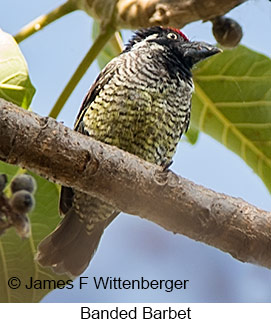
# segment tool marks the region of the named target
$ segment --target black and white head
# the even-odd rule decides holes
[[[140,48],[148,43],[153,50],[161,53],[161,54],[165,53],[166,55],[170,54],[171,57],[175,57],[179,61],[180,61],[184,64],[190,69],[195,64],[204,59],[217,53],[221,52],[221,49],[207,43],[203,42],[191,41],[179,30],[175,28],[155,26],[156,27],[152,27],[138,30],[130,40],[126,47],[123,52],[125,52]]]

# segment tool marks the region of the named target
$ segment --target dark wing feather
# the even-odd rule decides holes
[[[191,112],[190,113],[191,109],[191,101],[190,104],[188,111],[186,115],[184,128],[184,132],[188,132],[187,131],[189,127],[190,122],[190,118]]]
[[[109,82],[114,74],[117,66],[116,59],[115,59],[108,63],[105,67],[101,72],[94,83],[89,90],[87,94],[84,99],[78,114],[76,120],[74,127],[74,130],[79,132],[84,133],[83,128],[84,127],[80,127],[83,118],[88,108],[98,94],[105,84]],[[61,215],[66,215],[70,208],[71,210],[74,193],[72,189],[73,188],[62,186],[60,195],[59,208]]]
[[[74,126],[74,130],[77,131],[81,132],[79,126],[88,108],[100,91],[104,86],[105,84],[109,82],[114,74],[117,67],[117,63],[116,59],[114,59],[109,63],[108,63],[98,76],[94,83],[89,90],[82,103],[81,107],[77,116],[76,121]]]

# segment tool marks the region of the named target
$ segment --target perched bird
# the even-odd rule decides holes
[[[181,136],[188,128],[190,118],[191,100],[193,85],[191,70],[194,64],[222,50],[203,42],[191,42],[180,30],[173,28],[156,27],[138,30],[131,39],[121,54],[109,62],[102,71],[88,92],[83,102],[75,124],[75,130],[108,144],[114,145],[147,161],[167,168],[170,164]],[[119,213],[110,205],[103,201],[67,187],[62,187],[60,202],[60,212],[65,216],[56,229],[39,244],[37,259],[42,266],[51,266],[56,273],[67,273],[73,276],[80,275],[87,267],[98,245],[104,230],[107,226]]]

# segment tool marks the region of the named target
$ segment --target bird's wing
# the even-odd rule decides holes
[[[88,108],[105,84],[108,83],[113,76],[116,70],[118,64],[113,59],[110,63],[109,62],[101,72],[94,83],[89,90],[85,97],[78,114],[74,127],[75,131],[83,132],[83,128],[79,126]],[[61,191],[59,206],[60,212],[64,216],[69,210],[72,207],[74,192],[70,187],[66,187],[62,186]]]
[[[80,127],[79,126],[88,108],[100,91],[104,86],[104,85],[110,81],[114,74],[116,70],[118,65],[115,58],[110,63],[108,63],[98,76],[93,85],[92,85],[84,99],[78,114],[76,120],[74,127],[75,132],[76,131],[80,131]]]
[[[189,127],[190,122],[190,118],[191,112],[190,114],[191,108],[191,102],[190,100],[190,105],[188,111],[186,115],[184,126],[184,133],[187,132],[187,131]]]

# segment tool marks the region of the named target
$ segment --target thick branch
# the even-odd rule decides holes
[[[50,12],[35,19],[21,29],[15,37],[16,41],[20,42],[32,35],[54,21],[75,10],[80,9],[99,21],[104,25],[113,24],[115,29],[137,29],[141,27],[148,27],[156,25],[170,26],[180,28],[192,22],[200,20],[206,21],[224,15],[235,7],[247,0],[211,0],[207,1],[203,0],[67,0],[66,2]]]
[[[115,25],[117,29],[121,29],[125,28],[130,29],[136,29],[142,27],[149,27],[155,25],[169,25],[174,27],[181,28],[189,23],[200,20],[209,20],[215,17],[223,15],[246,0],[169,0],[85,0],[81,0],[76,3],[79,8],[85,11],[96,19],[105,22],[109,17],[114,16]]]
[[[208,244],[230,253],[234,257],[245,262],[255,263],[271,269],[271,214],[258,209],[242,200],[221,194],[195,184],[178,176],[171,171],[163,172],[161,168],[146,162],[113,146],[109,146],[77,133],[51,118],[43,118],[33,113],[24,110],[1,99],[0,104],[0,160],[27,168],[52,181],[81,190],[105,200],[124,212],[135,214],[158,224],[170,231],[183,234],[191,238]]]

